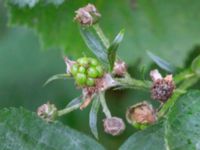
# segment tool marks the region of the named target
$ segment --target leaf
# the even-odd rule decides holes
[[[141,131],[137,132],[126,140],[124,144],[120,147],[120,150],[166,150],[164,136],[164,130],[163,125],[164,124],[160,123]]]
[[[186,0],[179,1],[179,0],[168,1],[152,0],[153,1],[145,0],[130,0],[118,1],[114,0],[104,1],[105,0],[91,1],[87,0],[83,1],[80,0],[76,1],[72,0],[64,1],[59,5],[55,5],[52,3],[48,3],[44,0],[37,3],[32,8],[28,7],[20,7],[13,2],[15,0],[7,0],[10,16],[10,24],[15,25],[22,25],[36,30],[39,34],[40,38],[43,42],[44,48],[55,47],[66,51],[68,55],[78,56],[82,56],[82,51],[87,49],[78,32],[76,24],[73,21],[74,11],[90,2],[94,3],[102,14],[101,24],[106,34],[111,37],[123,27],[127,32],[123,42],[120,46],[123,51],[119,51],[119,56],[128,63],[132,63],[137,61],[137,59],[142,57],[143,61],[147,63],[149,62],[145,54],[147,49],[153,50],[152,52],[157,54],[164,59],[179,67],[183,66],[185,58],[187,57],[189,51],[195,46],[200,43],[200,29],[199,31],[200,21],[199,9],[200,1],[198,0],[194,0],[190,1]],[[17,0],[21,2],[26,0]],[[60,0],[54,0],[57,2]]]
[[[84,40],[88,47],[96,56],[106,67],[108,63],[107,53],[107,49],[103,43],[101,39],[98,35],[94,30],[92,27],[80,27],[81,34]]]
[[[55,80],[62,79],[67,79],[71,77],[69,74],[58,74],[54,75],[47,80],[44,84],[44,86],[45,86],[51,82]]]
[[[137,150],[145,149],[152,150],[158,149],[167,150],[179,150],[177,149],[186,150],[199,149],[200,143],[199,141],[200,137],[200,129],[199,131],[200,123],[200,117],[199,119],[200,111],[200,106],[199,108],[200,103],[199,98],[200,100],[200,91],[194,90],[195,91],[190,91],[185,95],[181,97],[178,99],[176,104],[172,107],[167,116],[165,120],[163,120],[157,124],[150,127],[145,130],[144,130],[132,135],[121,147],[120,150],[132,149]]]
[[[176,67],[173,66],[173,65],[166,61],[155,55],[149,51],[147,51],[147,53],[152,60],[161,68],[167,71],[172,73],[176,71]]]
[[[22,8],[27,6],[31,8],[34,7],[38,2],[39,4],[39,0],[10,0],[10,2],[16,5],[17,5]],[[46,4],[51,3],[57,5],[61,4],[65,1],[63,0],[43,0]]]
[[[90,128],[92,132],[92,134],[96,137],[94,138],[98,139],[98,135],[97,122],[97,117],[100,105],[100,103],[99,96],[98,96],[94,99],[93,100],[92,105],[89,116],[89,122]]]
[[[119,45],[123,39],[124,35],[124,31],[126,30],[122,29],[117,35],[114,40],[111,44],[109,48],[108,49],[108,58],[110,65],[110,70],[112,71],[116,57],[116,53],[119,46]]]
[[[16,149],[17,150],[67,150],[73,150],[75,149],[88,150],[96,149],[103,150],[104,148],[92,139],[62,124],[58,122],[49,124],[45,122],[36,116],[35,113],[30,112],[22,108],[19,109],[15,108],[8,109],[4,109],[0,110],[0,145],[1,149],[12,150]]]
[[[198,75],[200,75],[200,56],[197,56],[193,61],[191,67],[194,72]]]

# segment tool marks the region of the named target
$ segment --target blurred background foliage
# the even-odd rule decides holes
[[[9,0],[7,9],[4,6],[4,2],[0,0],[0,99],[0,107],[18,107],[22,106],[30,110],[35,111],[38,106],[48,101],[56,104],[58,108],[62,108],[72,99],[81,93],[74,85],[72,80],[58,81],[52,83],[43,88],[43,83],[52,75],[65,72],[65,65],[62,58],[63,52],[69,56],[75,58],[84,54],[91,54],[84,44],[78,31],[78,27],[73,21],[74,11],[88,2],[95,3],[102,14],[101,25],[110,39],[113,39],[114,35],[122,28],[126,29],[125,37],[119,49],[119,55],[128,62],[130,73],[134,76],[141,79],[148,79],[148,70],[157,67],[151,63],[145,52],[146,50],[150,50],[163,58],[180,67],[188,66],[192,59],[198,54],[200,50],[198,46],[200,42],[200,15],[199,10],[200,2],[196,0],[189,1],[185,0],[180,1],[176,0],[171,0],[167,1],[161,0],[126,0],[122,1],[108,0],[96,0],[76,1],[70,0],[62,1],[56,0],[54,4],[49,0],[43,1],[34,1],[30,7],[28,1],[18,0]],[[121,117],[125,120],[125,112],[128,106],[132,105],[141,100],[150,100],[150,96],[148,92],[140,92],[131,90],[115,91],[110,91],[106,93],[108,105],[114,115]],[[61,118],[64,123],[88,135],[92,136],[88,124],[88,115],[90,108],[80,111],[76,111]],[[112,137],[104,133],[102,126],[103,113],[99,112],[100,117],[98,121],[98,126],[100,130],[100,142],[109,149],[116,149],[129,135],[133,134],[136,130],[127,124],[127,131],[118,137]],[[7,26],[8,21],[10,25],[20,25],[13,27]],[[156,107],[158,103],[151,101]],[[41,33],[38,39],[37,32]],[[34,29],[27,28],[27,26],[32,28]],[[8,14],[8,7],[10,11]]]

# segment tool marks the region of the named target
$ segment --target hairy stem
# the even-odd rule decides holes
[[[127,72],[124,78],[116,78],[115,80],[119,82],[122,87],[127,88],[137,89],[138,91],[138,89],[141,90],[149,90],[151,88],[152,84],[152,82],[148,81],[144,81],[135,79],[131,77]]]
[[[71,112],[77,109],[81,106],[81,103],[77,103],[79,104],[76,104],[70,107],[68,107],[64,109],[58,111],[58,116],[62,116]]]

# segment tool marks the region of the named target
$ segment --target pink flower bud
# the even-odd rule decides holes
[[[127,71],[127,67],[124,61],[119,60],[115,62],[113,70],[113,74],[120,77],[123,77]]]

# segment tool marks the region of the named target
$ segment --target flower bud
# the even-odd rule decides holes
[[[172,75],[168,75],[164,78],[162,78],[162,77],[158,71],[156,70],[152,70],[150,74],[153,80],[153,84],[151,88],[151,95],[152,99],[154,99],[158,100],[162,102],[166,102],[171,96],[172,95],[175,88],[175,86]]]
[[[95,6],[91,4],[86,5],[85,7],[79,8],[76,12],[75,10],[76,15],[74,19],[74,20],[78,22],[82,25],[89,26],[96,23],[101,16],[99,12],[97,10]]]
[[[117,60],[114,65],[113,72],[114,75],[121,77],[123,77],[127,71],[127,67],[124,61],[118,60]]]
[[[157,119],[155,110],[153,109],[152,105],[148,104],[145,100],[144,102],[140,103],[137,104],[132,106],[127,110],[126,115],[127,121],[135,127],[141,129],[145,128],[147,125],[155,123]]]
[[[104,130],[105,132],[114,136],[120,135],[125,129],[125,125],[122,119],[117,117],[110,117],[112,118],[107,118],[103,120],[104,128]]]
[[[46,104],[44,104],[40,106],[37,110],[37,115],[48,122],[54,121],[56,119],[57,115],[57,109],[54,104],[50,104],[49,102]]]

